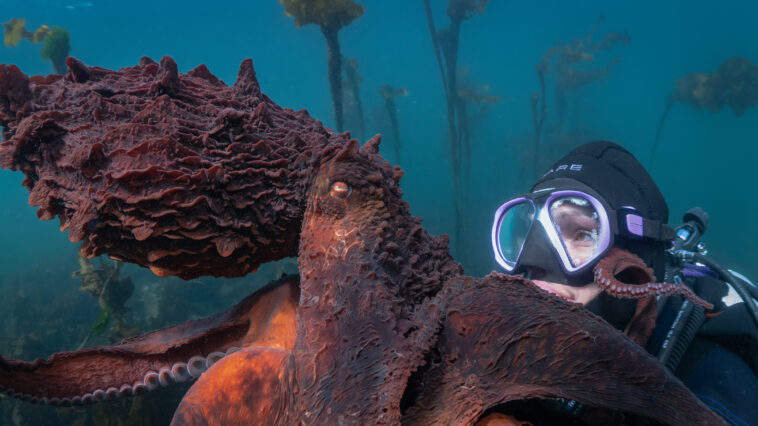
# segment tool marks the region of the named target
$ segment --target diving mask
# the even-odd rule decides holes
[[[561,185],[579,189],[561,189],[554,187],[546,187],[512,199],[500,206],[495,214],[492,230],[492,243],[496,260],[507,272],[518,272],[523,249],[535,235],[544,235],[552,251],[556,254],[565,275],[572,276],[582,274],[602,258],[613,245],[616,235],[632,239],[652,238],[658,240],[672,240],[674,233],[673,229],[658,221],[646,219],[632,206],[625,206],[615,210],[603,202],[593,190],[577,181]]]

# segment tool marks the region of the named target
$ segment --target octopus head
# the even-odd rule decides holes
[[[372,248],[372,243],[377,244],[382,242],[381,236],[387,229],[392,227],[392,220],[407,213],[407,204],[401,200],[401,193],[398,183],[402,173],[398,167],[391,168],[388,162],[378,155],[379,138],[378,134],[359,149],[357,141],[353,140],[341,147],[327,151],[310,190],[301,236],[301,248],[313,244],[319,245],[319,249],[315,251],[344,258],[355,248]]]

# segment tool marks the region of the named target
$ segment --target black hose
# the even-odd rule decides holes
[[[729,271],[733,277],[734,276],[741,281],[747,284],[745,286],[750,293],[752,294],[753,298],[758,299],[758,287],[757,287],[748,279],[735,271],[729,270]]]
[[[758,329],[758,307],[755,302],[754,297],[758,294],[758,290],[751,286],[751,288],[740,282],[727,270],[716,263],[709,258],[699,253],[692,253],[692,260],[705,265],[714,271],[738,293],[753,320],[754,324]]]
[[[658,357],[659,361],[672,372],[675,371],[687,349],[705,320],[705,312],[703,307],[695,305],[686,299],[682,305],[661,347]]]

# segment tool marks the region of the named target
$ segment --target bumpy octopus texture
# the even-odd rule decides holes
[[[280,108],[260,91],[250,59],[242,63],[236,83],[230,88],[201,65],[180,77],[175,62],[166,56],[160,64],[143,57],[139,66],[113,71],[87,66],[70,57],[68,75],[26,78],[14,65],[0,67],[0,88],[4,95],[0,107],[0,122],[4,127],[0,166],[25,172],[24,184],[31,192],[29,203],[37,207],[40,219],[60,218],[62,230],[68,229],[71,241],[83,241],[82,254],[88,257],[108,253],[112,258],[149,267],[158,275],[178,275],[187,279],[204,275],[235,277],[254,271],[261,263],[297,254],[296,239],[312,160],[329,143],[346,143],[346,136],[330,134],[319,122],[308,117],[307,112]],[[259,246],[267,246],[266,252],[258,253]]]
[[[173,424],[472,424],[491,408],[516,399],[561,397],[575,399],[596,409],[588,424],[607,424],[633,414],[669,424],[720,424],[724,423],[644,350],[586,310],[543,292],[523,278],[495,274],[479,279],[467,277],[448,252],[446,237],[429,236],[401,197],[399,168],[392,168],[378,153],[378,136],[361,147],[346,134],[334,134],[305,113],[280,108],[260,92],[250,60],[243,62],[236,84],[228,88],[201,66],[182,76],[169,58],[115,71],[89,67],[69,57],[66,77],[27,77],[14,66],[0,66],[0,122],[4,127],[0,165],[26,173],[26,184],[43,220],[58,216],[74,240],[83,240],[85,255],[106,254],[153,268],[158,273],[192,277],[204,274],[234,276],[253,270],[258,264],[297,253],[300,275],[281,279],[220,314],[127,339],[117,345],[61,353],[33,362],[0,359],[0,389],[26,400],[58,405],[82,404],[139,393],[197,377],[174,416]]]

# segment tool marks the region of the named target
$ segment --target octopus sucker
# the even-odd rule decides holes
[[[651,268],[649,268],[639,256],[619,248],[612,248],[606,256],[595,267],[594,273],[595,281],[603,290],[616,297],[639,298],[662,295],[681,295],[691,302],[703,307],[708,310],[713,309],[713,305],[700,298],[688,287],[682,284],[655,283],[656,278]],[[634,268],[639,272],[643,273],[647,282],[639,283],[623,283],[616,276],[628,268]]]

